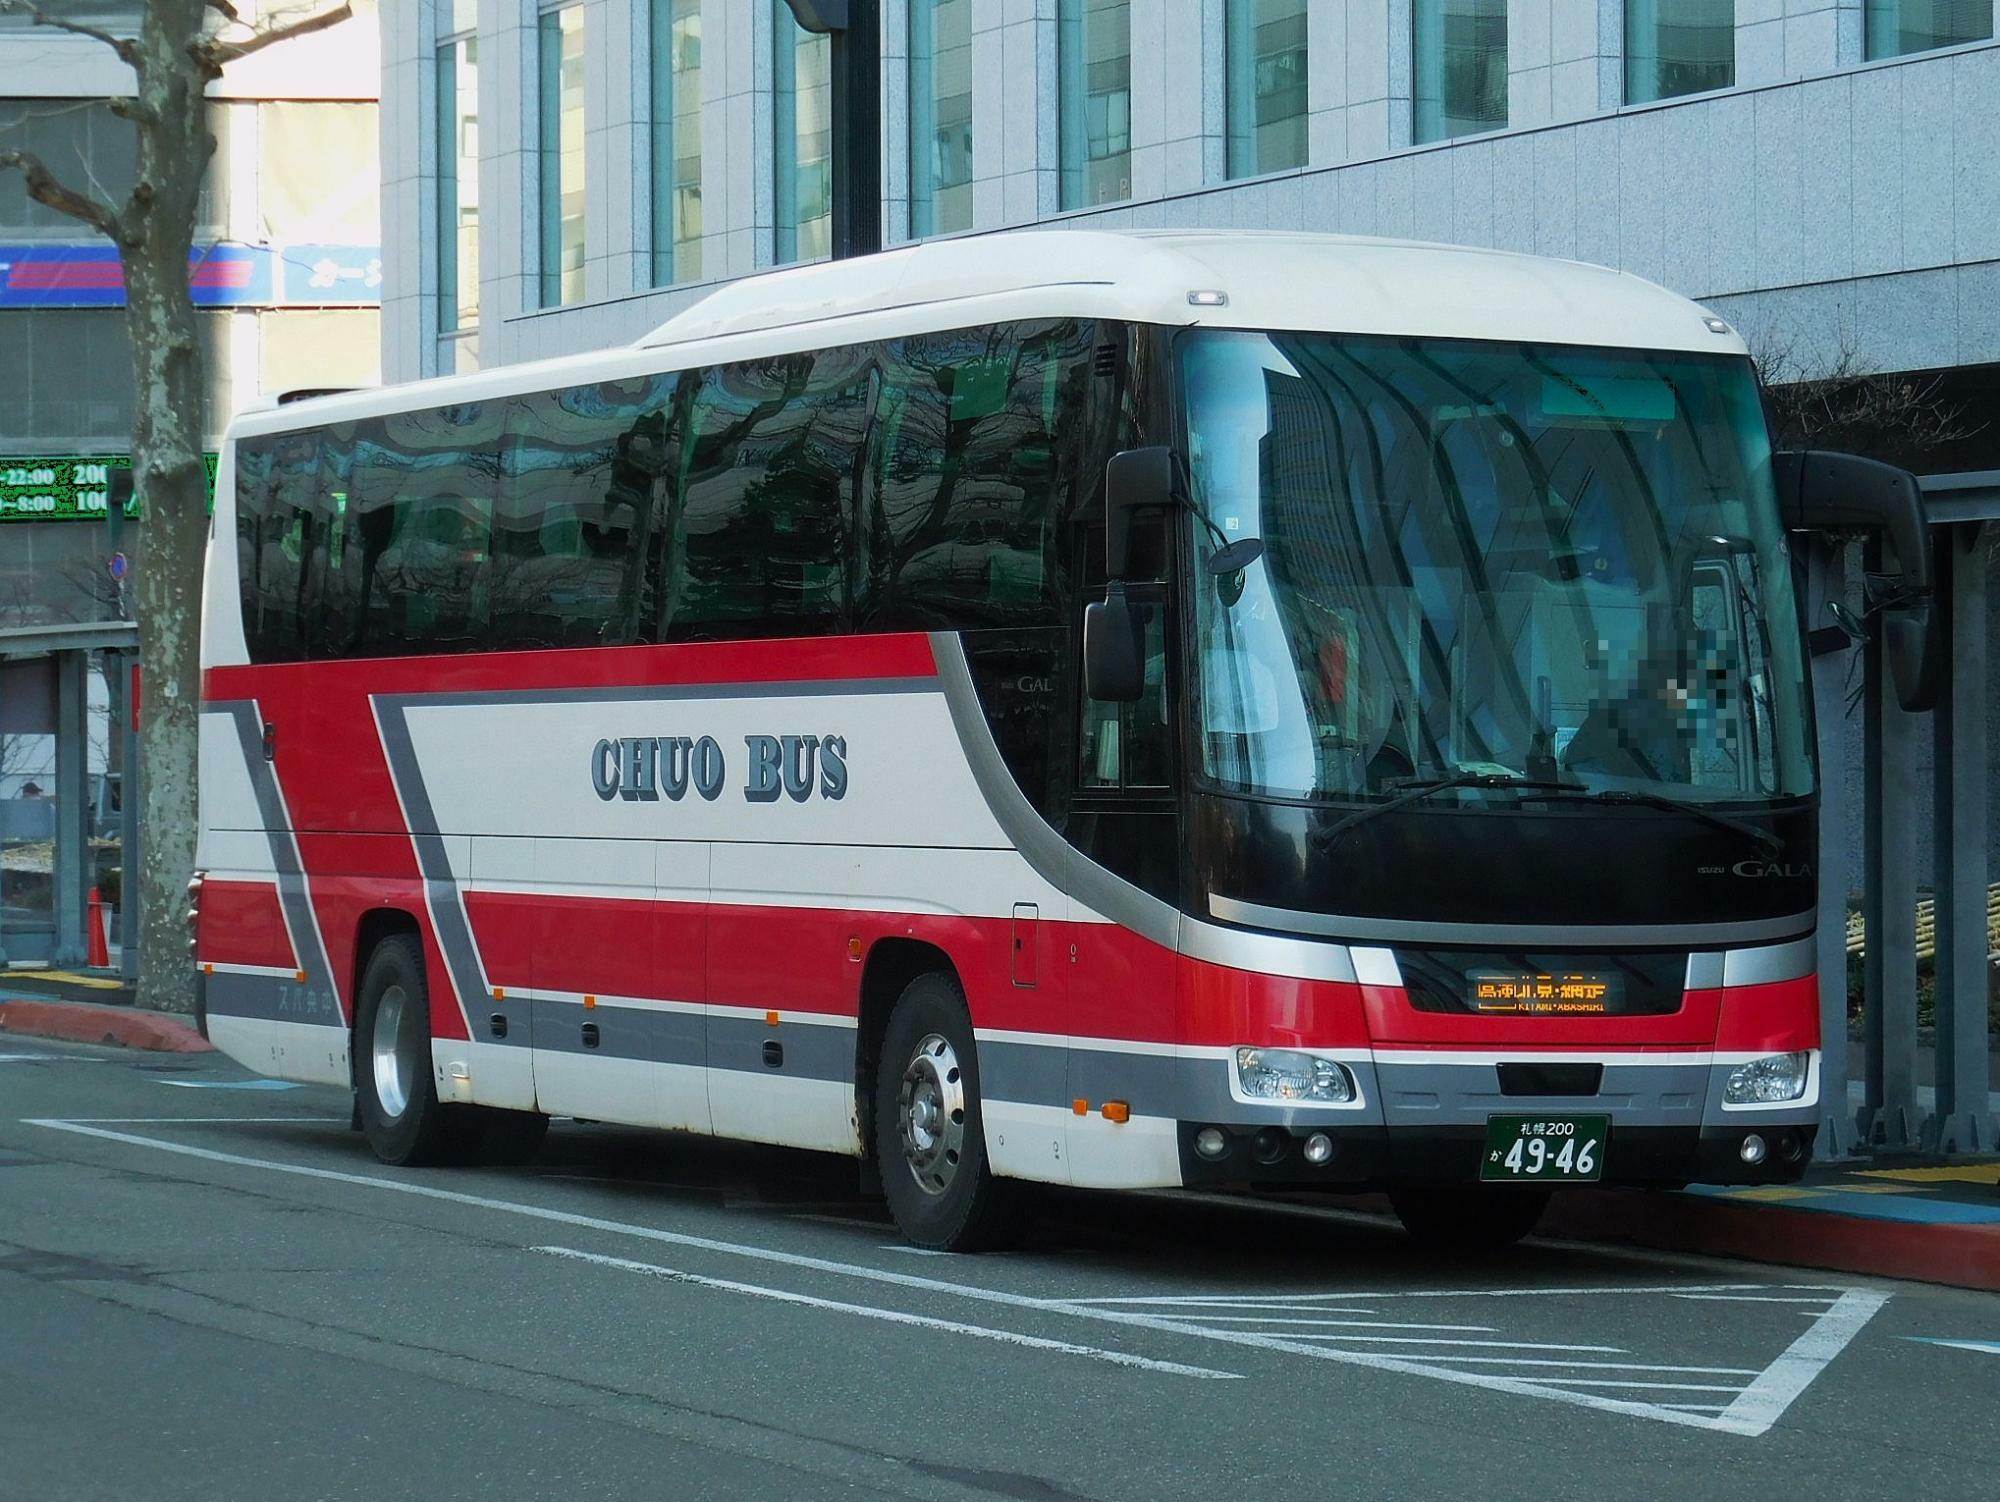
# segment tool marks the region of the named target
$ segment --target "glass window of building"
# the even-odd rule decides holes
[[[580,301],[584,294],[585,221],[584,8],[580,3],[541,13],[538,27],[540,291],[543,307]]]
[[[1507,0],[1413,0],[1413,138],[1418,144],[1504,128],[1508,121]]]
[[[783,0],[772,0],[774,19],[775,260],[780,264],[824,258],[831,252],[831,98],[830,37],[803,31]]]
[[[1227,0],[1225,47],[1227,78],[1227,175],[1234,178],[1301,167],[1308,162],[1307,81],[1307,0]]]
[[[454,0],[441,24],[453,27],[452,34],[438,43],[435,58],[436,88],[436,153],[439,328],[444,334],[477,327],[479,315],[479,246],[478,231],[479,165],[476,10],[473,0]]]
[[[1061,203],[1064,209],[1081,208],[1130,198],[1131,32],[1129,0],[1060,0],[1058,48],[1060,93]]]
[[[1866,32],[1867,56],[1871,59],[1893,57],[1990,39],[1994,36],[1995,0],[1866,0]]]
[[[1734,85],[1735,0],[1627,0],[1625,22],[1626,102],[1642,103],[1725,88]]]
[[[911,0],[909,12],[911,230],[914,237],[967,229],[972,223],[972,64],[971,25],[972,0]]]
[[[701,68],[702,32],[701,0],[651,0],[650,25],[652,260],[652,281],[656,285],[699,279],[701,272],[702,199]]]

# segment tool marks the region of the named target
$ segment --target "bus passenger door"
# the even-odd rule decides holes
[[[1070,1118],[1071,1182],[1088,1186],[1135,1187],[1180,1183],[1177,1131],[1175,965],[1173,949],[1117,923],[1110,914],[1079,914],[1071,926],[1069,1096],[1083,1107]],[[1172,907],[1177,902],[1180,847],[1172,771],[1173,745],[1169,707],[1170,622],[1163,588],[1135,585],[1130,595],[1143,612],[1145,671],[1142,697],[1130,703],[1081,699],[1077,774],[1070,809],[1071,862],[1109,872]],[[1088,880],[1071,880],[1071,892],[1089,891]]]

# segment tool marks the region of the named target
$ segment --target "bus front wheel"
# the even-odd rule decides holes
[[[1551,1198],[1546,1190],[1504,1188],[1392,1189],[1387,1197],[1407,1233],[1426,1250],[1451,1253],[1481,1253],[1501,1250],[1518,1242],[1537,1226]]]
[[[932,972],[915,978],[903,991],[889,1019],[876,1072],[874,1111],[875,1147],[884,1193],[898,1227],[911,1242],[930,1249],[967,1252],[990,1246],[1000,1225],[1002,1188],[990,1172],[986,1156],[972,1028],[961,988],[952,977]]]

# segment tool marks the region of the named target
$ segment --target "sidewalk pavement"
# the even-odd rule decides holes
[[[85,972],[11,970],[0,973],[0,1033],[159,1051],[188,1053],[213,1051],[189,1020],[135,1008],[132,987],[117,977]]]
[[[1610,1189],[1559,1194],[1543,1224],[1543,1233],[1565,1238],[1622,1241],[1650,1247],[2000,1292],[2000,1158],[1815,1162],[1797,1185],[1749,1187],[1696,1186],[1679,1193]]]
[[[1622,1242],[1653,1248],[1840,1272],[1916,1280],[2000,1292],[2000,1158],[1853,1162],[1812,1165],[1799,1185],[1740,1188],[1700,1186],[1679,1193],[1622,1189],[1574,1189],[1555,1196],[1541,1233],[1561,1239]],[[47,971],[0,974],[0,1032],[172,1052],[209,1052],[211,1047],[186,1020],[136,1009],[129,986],[105,978]]]

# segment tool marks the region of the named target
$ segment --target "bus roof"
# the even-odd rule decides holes
[[[952,237],[863,257],[787,268],[726,283],[625,347],[242,411],[231,431],[270,432],[422,407],[483,400],[581,382],[1008,320],[1060,316],[1103,318],[1170,326],[1284,330],[1610,346],[1743,355],[1746,348],[1733,330],[1694,303],[1643,279],[1601,266],[1500,251],[1340,235],[1226,230],[1036,230]]]

